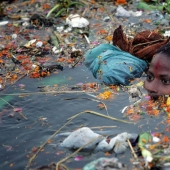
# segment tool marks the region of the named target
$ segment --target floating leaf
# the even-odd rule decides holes
[[[145,166],[148,166],[148,163],[152,162],[153,158],[153,157],[150,151],[146,150],[147,149],[142,149],[142,155],[145,160]]]
[[[111,98],[112,93],[110,91],[106,91],[103,93],[101,93],[97,96],[101,99],[106,100],[110,98]]]
[[[13,167],[15,165],[12,163],[11,162],[10,167]]]
[[[116,3],[116,5],[122,5],[127,4],[126,0],[117,0]]]
[[[166,104],[168,105],[166,106],[170,106],[170,97],[168,97],[167,100]]]
[[[105,107],[106,106],[102,103],[101,103],[96,106],[100,109],[104,109]]]
[[[22,108],[14,108],[14,111],[17,112],[21,112],[22,110]]]
[[[7,145],[3,145],[3,146],[6,150],[7,151],[11,151],[12,150],[12,146]]]
[[[79,155],[74,158],[76,159],[74,160],[79,161],[83,160],[83,156]]]
[[[55,154],[59,155],[63,154],[63,151],[59,151]]]
[[[22,89],[24,89],[25,85],[23,84],[19,84],[18,86]]]
[[[165,135],[164,135],[161,141],[164,143],[169,143],[170,141],[169,137]]]
[[[141,148],[145,147],[143,146],[145,145],[149,142],[151,142],[152,138],[151,134],[147,132],[143,132],[145,133],[141,133],[139,136],[138,146]]]
[[[145,82],[141,81],[135,85],[138,87],[141,87],[145,84],[143,83]]]

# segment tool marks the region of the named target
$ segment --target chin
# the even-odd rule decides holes
[[[151,99],[154,100],[158,100],[160,96],[151,96]]]

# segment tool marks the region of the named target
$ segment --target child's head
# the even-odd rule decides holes
[[[144,86],[146,90],[147,90],[149,95],[153,97],[157,97],[161,95],[169,95],[170,93],[170,43],[167,44],[163,46],[157,51],[152,60],[147,73],[147,78],[146,78]]]

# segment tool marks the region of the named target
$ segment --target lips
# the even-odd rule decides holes
[[[148,94],[151,98],[152,99],[156,100],[162,95],[156,95],[148,93],[150,94]]]

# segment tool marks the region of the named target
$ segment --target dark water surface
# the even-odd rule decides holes
[[[20,97],[18,95],[14,96],[4,96],[3,94],[19,93],[24,92],[39,92],[38,86],[53,85],[55,84],[73,86],[78,83],[98,82],[84,65],[80,65],[72,69],[66,67],[57,74],[53,74],[49,77],[38,79],[32,79],[28,77],[25,77],[16,83],[0,93],[0,97],[10,103],[8,104],[1,100],[0,101],[0,134],[1,132],[0,141],[0,170],[24,170],[32,154],[32,148],[40,146],[60,128],[65,124],[70,117],[85,110],[95,111],[106,115],[106,111],[97,109],[98,102],[86,99],[87,98],[95,99],[94,98],[83,93],[65,94],[33,94],[28,96]],[[145,115],[135,124],[127,124],[111,120],[90,114],[84,114],[72,120],[72,122],[62,129],[61,132],[65,132],[72,131],[81,126],[95,127],[96,126],[117,126],[116,128],[102,129],[112,134],[117,134],[121,132],[138,133],[149,131],[150,132],[160,132],[164,131],[165,127],[161,122],[165,115],[161,115],[160,117],[152,118]],[[46,145],[43,151],[38,154],[35,160],[32,164],[32,168],[38,167],[49,164],[52,162],[57,162],[71,153],[70,151],[62,148],[53,148],[57,143],[63,139],[63,137],[53,137],[51,144]],[[121,111],[125,106],[129,105],[129,97],[127,93],[120,91],[119,95],[115,95],[113,99],[103,101],[107,106],[109,115],[121,119],[124,117]],[[114,23],[108,22],[100,25],[116,28],[124,22],[127,26],[131,24],[137,23],[136,30],[144,29],[149,27],[150,29],[155,27],[155,25],[142,22],[138,18],[131,17],[131,18],[122,20],[118,18]],[[84,156],[82,161],[75,161],[75,157],[63,163],[70,168],[81,168],[90,161],[105,156],[103,152],[100,152],[95,154]],[[114,156],[118,156],[123,163],[128,164],[131,156],[130,150],[128,149],[124,156],[111,154],[110,157]],[[18,108],[22,108],[22,113],[29,119],[27,120],[23,119],[18,113],[13,111],[13,107]],[[93,34],[89,38],[91,42],[95,41],[99,42],[93,29]],[[25,86],[25,90],[21,90],[18,85],[23,83]],[[157,19],[156,17],[151,15],[147,15],[147,19]],[[104,87],[101,86],[99,90],[104,91]],[[14,117],[10,117],[9,114],[15,114]],[[144,13],[142,17],[146,19],[146,15]],[[64,100],[67,99],[71,99],[73,98],[77,98],[73,100]],[[43,122],[42,118],[48,118]],[[90,22],[95,24],[95,21]],[[100,130],[95,129],[96,132]]]
[[[0,169],[13,170],[11,169],[23,170],[28,162],[32,151],[33,146],[37,147],[41,145],[62,126],[65,124],[68,118],[76,114],[85,110],[90,110],[105,114],[106,114],[106,110],[99,110],[97,107],[97,102],[85,99],[86,98],[93,98],[87,95],[75,93],[76,94],[60,94],[56,95],[48,94],[49,95],[41,94],[35,94],[23,97],[13,96],[7,97],[1,95],[1,98],[6,99],[14,107],[23,109],[22,113],[29,119],[25,120],[16,113],[14,117],[8,117],[13,112],[13,108],[1,100],[1,112],[6,108],[7,113],[1,117],[2,120],[0,124],[1,133],[0,142],[1,145],[0,150]],[[117,128],[105,129],[104,130],[109,130],[111,134],[115,134],[126,131],[132,133],[139,133],[147,131],[156,131],[156,126],[159,132],[165,127],[161,124],[158,125],[162,119],[162,117],[154,118],[145,117],[135,124],[128,124],[114,121],[94,115],[88,114],[83,114],[75,119],[60,132],[66,132],[74,130],[81,126],[86,126],[90,127],[99,126],[117,126]],[[35,79],[25,78],[19,81],[14,85],[7,89],[4,93],[32,92],[36,92],[38,91],[37,87],[44,85],[65,84],[74,85],[78,83],[97,82],[85,66],[81,65],[73,69],[65,68],[63,72],[59,72],[59,74],[54,74],[44,79]],[[56,144],[63,139],[58,137],[52,139],[52,144],[46,145],[43,152],[39,153],[32,165],[32,167],[37,167],[48,164],[52,162],[57,162],[66,156],[70,153],[68,150],[60,148],[54,148],[54,144]],[[108,113],[112,116],[120,119],[123,117],[121,110],[127,105],[129,105],[128,95],[124,92],[119,91],[119,95],[115,95],[114,99],[104,101],[108,108]],[[87,163],[97,158],[104,156],[104,153],[99,152],[99,153],[84,157],[83,161],[75,161],[74,158],[65,163],[70,168],[82,168]],[[130,151],[126,151],[125,157],[120,159],[125,163],[129,163]],[[25,84],[25,90],[20,90],[17,84]],[[78,98],[75,100],[63,100],[67,98]],[[47,118],[47,121],[41,121],[40,117]],[[12,146],[11,149],[2,145]],[[62,154],[57,154],[57,153],[62,150]],[[12,167],[9,166],[12,162]],[[69,80],[71,76],[73,78]]]

